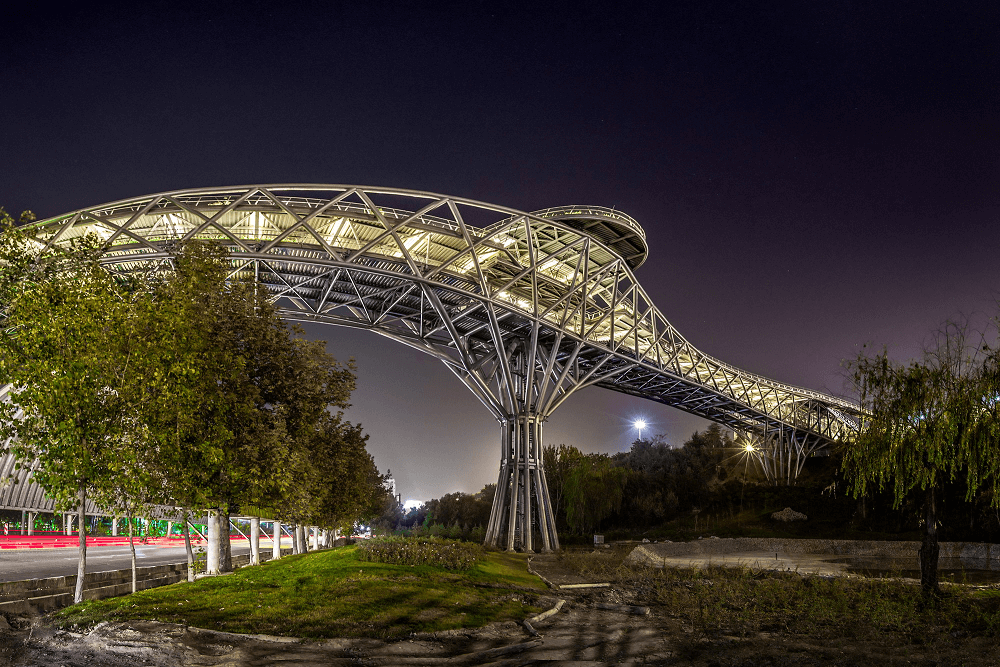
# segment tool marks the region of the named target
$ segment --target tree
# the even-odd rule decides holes
[[[604,454],[592,454],[584,456],[571,470],[566,481],[564,491],[567,508],[567,520],[571,528],[581,532],[597,529],[602,520],[620,508],[629,473],[627,469],[613,465],[611,458]]]
[[[85,238],[69,252],[54,252],[39,256],[32,242],[6,218],[0,247],[4,328],[0,338],[0,379],[10,387],[0,420],[0,437],[10,440],[10,449],[22,462],[36,461],[32,476],[55,501],[58,510],[77,509],[79,521],[78,573],[74,601],[81,602],[86,565],[85,515],[88,493],[107,498],[114,466],[134,439],[133,387],[135,378],[133,360],[147,350],[136,333],[131,316],[135,291],[133,282],[105,271],[98,263],[99,240]]]
[[[384,487],[385,477],[379,473],[371,456],[366,449],[367,435],[363,434],[361,426],[344,421],[341,414],[324,413],[316,422],[289,462],[287,473],[297,480],[281,497],[282,502],[276,512],[279,517],[300,524],[318,526],[324,528],[347,528],[360,518],[376,516],[382,513],[388,493]]]
[[[984,341],[973,344],[967,325],[948,323],[933,339],[921,359],[904,366],[890,360],[886,351],[868,357],[864,352],[847,364],[862,406],[861,427],[855,441],[844,444],[844,468],[854,497],[891,487],[896,509],[910,493],[921,493],[924,535],[920,552],[921,584],[925,595],[938,594],[938,502],[943,485],[958,479],[965,482],[967,502],[980,490],[988,490],[993,508],[1000,508],[1000,425],[997,406],[1000,395],[1000,355],[995,345],[991,346]]]
[[[259,286],[229,280],[225,249],[206,243],[186,243],[175,256],[174,271],[166,274],[154,292],[147,328],[158,333],[159,354],[144,371],[152,379],[142,400],[143,420],[156,444],[150,454],[171,474],[163,482],[175,502],[186,507],[214,508],[222,525],[212,533],[210,553],[220,553],[219,567],[229,570],[228,517],[234,509],[245,506],[289,508],[286,497],[291,487],[302,484],[296,465],[304,469],[317,460],[308,451],[317,427],[327,418],[329,406],[345,408],[356,379],[351,366],[338,364],[326,351],[323,343],[296,339]]]
[[[561,523],[565,526],[566,509],[564,500],[566,484],[573,469],[582,463],[585,455],[575,446],[562,444],[557,447],[552,445],[546,445],[543,449],[543,467],[550,494],[550,500],[557,525]]]

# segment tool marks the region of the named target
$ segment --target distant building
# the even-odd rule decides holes
[[[397,502],[397,503],[401,501],[401,497],[397,492],[397,488],[396,483],[394,479],[391,474],[391,470],[387,470],[386,479],[384,486],[386,489]]]

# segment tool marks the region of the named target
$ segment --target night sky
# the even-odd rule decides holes
[[[646,228],[651,255],[636,275],[665,316],[697,347],[725,361],[781,381],[846,396],[841,364],[865,343],[884,344],[901,361],[917,354],[925,337],[944,320],[963,314],[980,323],[997,313],[1000,296],[1000,3],[858,3],[829,1],[780,3],[573,3],[519,6],[515,3],[79,3],[72,9],[46,3],[21,3],[0,13],[0,204],[14,213],[29,207],[42,218],[113,200],[186,187],[292,182],[382,185],[447,193],[529,211],[562,204],[614,205]],[[365,425],[379,468],[391,468],[404,498],[426,499],[496,481],[499,429],[487,412],[439,362],[370,333],[316,326],[306,333],[326,339],[337,358],[357,358],[360,384],[348,417]],[[628,422],[641,415],[676,445],[706,422],[654,403],[591,387],[566,403],[546,425],[546,442],[605,452],[625,451],[635,436]]]

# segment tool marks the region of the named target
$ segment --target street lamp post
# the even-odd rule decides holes
[[[645,421],[640,419],[635,421],[633,425],[638,431],[638,440],[642,440],[642,431],[646,426]]]

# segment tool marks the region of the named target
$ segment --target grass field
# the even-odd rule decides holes
[[[599,553],[563,553],[560,558],[561,566],[596,580],[608,581],[639,594],[638,602],[658,606],[668,615],[687,623],[699,636],[754,636],[762,632],[818,638],[865,639],[893,636],[915,643],[968,637],[1000,637],[1000,586],[981,587],[955,584],[942,584],[942,596],[930,601],[923,598],[919,585],[899,579],[877,579],[815,576],[742,567],[658,568],[626,561],[630,547]]]
[[[171,585],[117,598],[85,602],[57,612],[54,619],[64,626],[90,626],[103,620],[156,620],[232,632],[318,638],[359,636],[385,638],[463,627],[478,627],[495,621],[521,620],[541,610],[534,603],[546,586],[527,571],[525,555],[489,552],[485,559],[462,573],[425,565],[394,565],[359,561],[356,546],[338,549],[288,557],[259,566],[243,568],[230,575]]]

